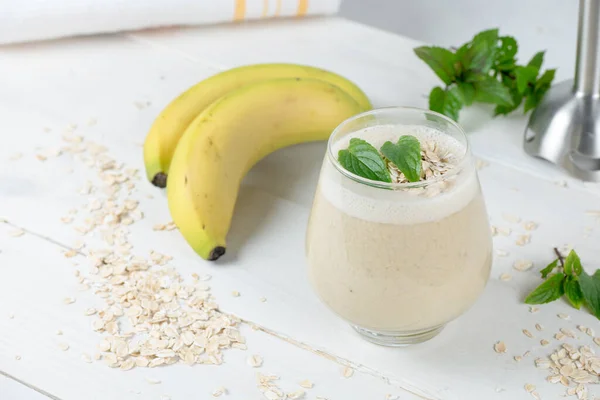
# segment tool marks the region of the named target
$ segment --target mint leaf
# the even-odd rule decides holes
[[[564,270],[565,274],[570,275],[574,272],[578,277],[583,271],[580,259],[576,252],[572,249],[567,256],[564,263]]]
[[[420,180],[422,164],[421,160],[420,143],[418,139],[413,136],[407,135],[403,135],[399,139],[396,145],[389,141],[385,142],[381,149],[382,154],[395,165],[406,177],[411,182],[416,182]]]
[[[525,303],[530,304],[544,304],[555,300],[561,297],[564,293],[563,281],[565,277],[564,273],[559,273],[552,276],[540,285],[525,298]]]
[[[475,96],[475,88],[473,84],[465,82],[458,82],[456,91],[459,95],[462,103],[468,106],[472,104],[474,100]]]
[[[559,261],[560,260],[556,259],[543,269],[540,272],[543,279],[547,278],[547,277],[557,266]]]
[[[581,305],[582,305],[584,300],[583,295],[580,288],[578,277],[574,276],[568,276],[564,281],[564,291],[567,298],[571,305],[577,309],[580,309]]]
[[[435,87],[431,92],[429,98],[429,106],[430,110],[438,112],[447,116],[457,121],[459,112],[462,107],[462,101],[456,89],[445,90],[440,87]]]
[[[348,149],[339,151],[338,155],[338,159],[341,165],[347,170],[362,177],[376,181],[391,182],[391,177],[383,159],[379,153],[372,145],[361,139],[355,138],[351,138]]]
[[[511,106],[506,106],[500,105],[496,106],[495,111],[495,116],[500,115],[504,115],[508,114],[518,108],[522,101],[523,97],[518,91],[516,87],[509,89],[509,90],[513,103]]]
[[[429,65],[439,78],[447,85],[454,81],[455,75],[455,71],[454,67],[456,60],[455,54],[444,48],[423,46],[414,49],[415,54],[422,60]]]
[[[462,64],[464,69],[486,74],[490,71],[494,63],[497,50],[498,34],[498,29],[493,29],[481,32],[474,37],[470,45],[462,46],[457,52],[457,56]]]
[[[527,65],[527,66],[534,67],[539,73],[540,68],[543,63],[545,51],[540,51],[534,55]]]
[[[519,94],[524,94],[529,84],[533,85],[536,81],[536,76],[537,78],[538,70],[534,67],[530,66],[522,67],[524,66],[519,66],[515,68],[514,72],[516,79],[516,83]]]
[[[511,95],[509,89],[500,82],[492,77],[488,77],[488,79],[482,80],[474,83],[475,91],[475,100],[482,102],[505,106],[513,106],[513,100]]]
[[[550,87],[555,75],[556,69],[550,69],[545,71],[543,75],[538,79],[535,85],[535,90],[538,91],[542,89],[546,89],[546,90]]]
[[[495,65],[495,69],[502,71],[509,71],[515,68],[516,61],[515,57],[518,50],[518,45],[514,37],[508,36],[503,36],[499,38],[500,44],[496,54]]]
[[[600,319],[600,280],[595,277],[596,273],[593,277],[589,275],[583,270],[579,278],[579,284],[583,297],[588,308],[596,317]]]

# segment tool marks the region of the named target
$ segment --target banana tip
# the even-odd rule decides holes
[[[160,172],[156,174],[152,180],[152,184],[160,188],[165,188],[167,183],[167,174],[163,173],[164,172]]]
[[[210,261],[214,261],[218,259],[225,254],[226,250],[225,247],[220,246],[216,246],[218,247],[213,248],[209,254],[208,260]]]

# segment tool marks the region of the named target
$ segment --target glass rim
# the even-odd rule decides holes
[[[368,186],[389,189],[399,189],[420,188],[444,181],[456,175],[462,171],[470,153],[470,144],[465,131],[457,122],[442,114],[434,111],[416,107],[404,106],[390,106],[377,108],[357,114],[345,120],[336,127],[329,137],[327,145],[327,156],[337,170],[349,179]],[[333,139],[339,131],[349,124],[361,118],[382,113],[388,111],[401,111],[418,112],[435,116],[440,118],[455,128],[464,140],[465,146],[465,150],[460,156],[454,168],[443,175],[430,179],[417,182],[396,183],[377,181],[362,177],[347,170],[341,165],[333,152]]]

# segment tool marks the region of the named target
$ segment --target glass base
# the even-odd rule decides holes
[[[443,329],[445,325],[441,325],[433,328],[418,331],[400,332],[382,332],[372,331],[355,325],[351,325],[354,330],[362,337],[368,341],[378,345],[393,347],[402,347],[427,341],[438,335]]]

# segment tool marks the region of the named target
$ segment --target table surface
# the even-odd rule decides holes
[[[257,62],[280,61],[309,64],[333,70],[359,83],[376,106],[403,105],[426,107],[426,96],[437,78],[411,52],[419,42],[337,18],[153,31],[73,39],[1,48],[0,54],[0,130],[9,143],[0,147],[0,216],[7,221],[0,223],[0,399],[209,399],[214,389],[224,385],[227,399],[261,399],[253,369],[245,362],[249,354],[260,354],[265,362],[257,371],[280,376],[279,385],[289,392],[299,389],[298,382],[308,378],[316,385],[307,391],[306,399],[383,399],[388,398],[446,400],[531,399],[523,385],[535,384],[542,399],[558,399],[565,388],[545,382],[546,372],[535,368],[534,358],[546,356],[561,344],[552,337],[562,326],[576,331],[580,338],[568,342],[595,345],[576,326],[598,327],[598,321],[586,312],[573,310],[563,300],[544,306],[535,314],[523,302],[523,296],[540,282],[538,271],[552,258],[552,246],[575,245],[589,271],[596,267],[592,261],[598,256],[596,218],[588,211],[598,209],[599,186],[572,180],[548,164],[525,155],[520,144],[527,117],[518,115],[492,120],[489,108],[474,108],[462,113],[461,122],[469,134],[473,151],[483,162],[479,172],[492,225],[512,229],[512,235],[494,237],[495,248],[506,251],[509,256],[495,257],[491,279],[477,304],[430,342],[402,349],[389,349],[366,343],[316,299],[307,281],[303,251],[305,228],[325,143],[296,146],[276,152],[255,166],[243,183],[229,239],[228,256],[217,264],[205,262],[195,255],[177,231],[156,232],[151,227],[170,220],[165,195],[142,179],[134,192],[146,217],[131,227],[133,252],[146,255],[152,249],[171,256],[182,276],[211,273],[211,290],[222,310],[243,317],[242,332],[247,339],[248,351],[226,350],[223,366],[173,366],[150,369],[140,367],[127,372],[108,368],[103,362],[84,363],[82,353],[94,354],[101,335],[93,331],[83,310],[103,303],[90,291],[79,292],[74,263],[85,265],[84,257],[64,258],[64,250],[83,237],[60,219],[69,209],[87,204],[78,190],[96,175],[68,154],[41,161],[35,157],[63,144],[61,137],[68,129],[108,148],[110,155],[130,167],[143,169],[141,145],[153,118],[172,98],[197,81],[231,67]],[[528,245],[518,246],[516,241],[525,231],[513,216],[539,223]],[[532,260],[534,267],[521,273],[512,267],[518,259]],[[500,339],[508,346],[507,354],[497,354],[492,347]],[[512,358],[529,350],[532,354],[518,363]],[[355,373],[346,379],[341,370],[351,366]],[[513,275],[509,282],[498,279],[502,272]],[[63,305],[64,297],[77,298],[74,304]],[[524,337],[521,329],[530,329],[535,338]],[[20,238],[12,235],[18,227],[26,231]],[[69,351],[59,349],[61,341],[69,343]],[[557,317],[558,312],[570,314],[568,321]],[[541,338],[552,342],[547,348],[540,344]],[[544,326],[543,332],[535,331],[536,322]],[[150,386],[147,378],[162,381]]]

